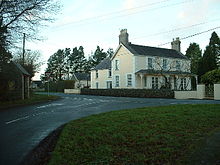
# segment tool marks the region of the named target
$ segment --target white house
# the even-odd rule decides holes
[[[128,34],[126,29],[122,29],[120,33],[119,38],[119,45],[111,59],[107,58],[100,63],[95,69],[91,71],[91,88],[96,88],[100,89],[107,88],[141,88],[152,89],[169,88],[179,90],[191,90],[191,77],[196,75],[191,74],[190,67],[190,60],[180,52],[180,41],[178,37],[171,43],[172,49],[169,49],[153,47],[138,45],[130,43],[128,39]]]

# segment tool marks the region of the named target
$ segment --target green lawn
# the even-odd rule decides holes
[[[89,164],[93,165],[102,164],[163,164],[188,164],[186,161],[191,154],[201,143],[204,138],[220,127],[220,105],[177,105],[175,106],[153,107],[117,111],[100,114],[72,121],[66,125],[61,134],[51,158],[49,165],[58,165]]]
[[[29,99],[22,100],[10,101],[4,102],[0,102],[0,109],[2,109],[14,107],[27,105],[34,104],[38,103],[45,102],[58,99],[60,97],[58,96],[51,96],[53,95],[46,96],[48,95],[33,94]]]

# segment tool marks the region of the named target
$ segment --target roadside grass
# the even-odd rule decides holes
[[[89,164],[93,165],[102,164],[136,164],[140,165],[145,164],[188,164],[188,161],[193,152],[199,147],[203,140],[215,130],[220,127],[220,105],[176,105],[174,106],[150,107],[135,109],[116,111],[95,115],[72,121],[65,126],[58,141],[48,165],[57,165],[66,164],[70,165],[81,164]]]
[[[55,100],[59,98],[59,96],[49,95],[49,96],[42,94],[33,94],[29,99],[21,100],[12,101],[0,102],[0,109],[4,109],[20,106],[30,105],[33,104],[45,102]]]

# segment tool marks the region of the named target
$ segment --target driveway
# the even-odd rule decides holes
[[[15,108],[3,111],[0,112],[0,133],[1,131],[0,140],[0,164],[5,165],[14,165],[18,164],[26,154],[52,131],[61,125],[68,122],[68,121],[91,115],[109,111],[142,107],[147,106],[160,106],[164,105],[185,104],[220,104],[220,101],[206,100],[186,100],[164,99],[142,98],[111,97],[97,96],[76,95],[70,94],[63,94],[54,94],[62,97],[62,99],[55,101],[47,103],[23,107]]]

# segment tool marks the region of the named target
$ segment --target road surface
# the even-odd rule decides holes
[[[62,97],[62,99],[56,101],[35,105],[23,107],[8,109],[9,110],[0,111],[0,165],[17,165],[28,152],[32,149],[43,139],[52,131],[61,125],[70,121],[76,119],[94,114],[115,110],[135,108],[147,106],[160,106],[164,105],[187,104],[206,104],[204,103],[213,104],[220,104],[220,101],[206,100],[186,100],[164,99],[142,98],[111,97],[97,96],[74,95],[72,94],[63,94],[59,93],[58,95]]]

